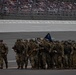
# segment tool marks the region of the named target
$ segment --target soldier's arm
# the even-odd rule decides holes
[[[49,53],[51,53],[52,49],[50,46]]]
[[[36,43],[35,46],[34,51],[38,51],[39,49],[39,47]]]
[[[4,49],[6,54],[8,54],[8,48],[7,44],[4,44]]]
[[[23,52],[21,53],[25,53],[25,47],[23,43],[22,44],[22,48]]]
[[[62,57],[64,57],[64,46],[62,44],[61,49],[62,47]]]
[[[8,46],[6,46],[6,52],[8,55]]]
[[[28,51],[28,44],[26,47],[26,56],[28,57],[29,56]]]
[[[73,47],[71,47],[72,51],[71,50],[71,54],[73,54],[73,50],[74,52]]]
[[[53,50],[54,45],[51,45],[50,52],[54,51]]]
[[[16,46],[15,44],[12,48],[16,53],[17,51]]]

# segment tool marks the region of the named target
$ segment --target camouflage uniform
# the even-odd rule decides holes
[[[6,68],[8,68],[8,61],[7,60],[8,48],[9,47],[5,46],[7,45],[2,42],[0,45],[1,53],[1,55],[6,65]],[[2,67],[3,67],[3,66],[2,65]]]
[[[46,69],[46,51],[44,46],[45,46],[43,41],[42,39],[39,45],[39,57],[38,55],[39,61],[39,68],[42,69]]]
[[[3,69],[3,59],[1,53],[1,48],[0,50],[0,69]]]
[[[44,39],[44,46],[46,57],[46,59],[47,69],[51,69],[51,60],[50,51],[49,53],[50,49],[50,42],[48,40]]]
[[[0,69],[3,69],[3,59],[0,53]]]
[[[58,68],[61,68],[59,69],[63,68],[63,63],[64,51],[63,45],[60,41],[58,45],[57,43],[58,55]]]
[[[73,49],[71,45],[71,43],[65,42],[64,47],[64,68],[71,68],[72,63],[72,59]]]
[[[28,47],[28,53],[30,61],[32,68],[33,69],[38,69],[38,57],[37,53],[38,47],[35,41],[31,39],[29,42]]]
[[[53,45],[51,51],[51,56],[52,60],[53,68],[61,68],[62,66],[62,47],[59,42],[53,42]]]
[[[73,51],[72,63],[72,68],[75,68],[76,70],[76,43],[75,43],[71,46],[73,46],[73,50],[74,52]]]
[[[24,40],[23,44],[24,43],[25,50],[24,54],[24,58],[25,68],[26,70],[28,63],[28,57],[29,59],[28,55],[27,51],[28,53],[28,40]]]
[[[0,69],[3,69],[3,63],[2,52],[2,44],[0,39]]]
[[[23,69],[24,63],[24,45],[21,39],[18,39],[13,48],[16,53],[16,60],[18,68],[19,70],[19,68]]]

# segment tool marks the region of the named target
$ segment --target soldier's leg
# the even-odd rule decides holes
[[[65,68],[69,67],[68,66],[68,55],[65,55]]]
[[[4,58],[0,57],[0,69],[3,69],[3,59]]]
[[[58,68],[60,68],[61,70],[62,66],[62,57],[60,56],[58,56]]]
[[[68,55],[68,65],[70,69],[72,66],[72,56],[70,55]]]
[[[47,69],[51,69],[51,58],[49,54],[47,52],[46,56],[47,68]]]
[[[57,59],[58,61],[57,56],[57,54],[55,54],[53,58],[54,62],[53,65],[54,63],[54,68],[57,68],[58,64]]]
[[[50,62],[52,70],[54,67],[54,55],[51,55],[51,62]]]
[[[38,58],[38,68],[41,69],[42,69],[42,65],[43,67],[42,62],[42,53],[39,53]]]
[[[35,67],[35,65],[34,56],[31,56],[30,58],[30,62],[33,70]]]
[[[21,61],[21,69],[23,69],[24,63],[25,62]]]
[[[5,56],[3,57],[6,67],[7,70],[8,66],[7,55],[3,55]]]
[[[71,68],[73,68],[73,55],[71,55]]]
[[[64,70],[66,67],[66,57],[64,56],[62,60]]]
[[[75,68],[76,70],[76,51],[74,51],[73,58],[73,68]]]
[[[25,70],[27,68],[28,62],[28,57],[25,57]]]
[[[46,55],[44,51],[42,54],[42,65],[43,65],[42,69],[46,69]]]
[[[38,63],[39,59],[38,61],[38,55],[36,55],[35,58],[35,68],[38,69],[39,69],[39,61]]]
[[[18,67],[16,68],[19,69],[20,67],[20,60],[19,56],[16,56],[16,62]]]
[[[23,69],[24,63],[24,57],[23,54],[20,58],[21,64],[20,62],[21,66],[21,69]]]
[[[56,62],[55,55],[53,55],[53,70],[56,66]]]
[[[39,63],[39,68],[42,69],[43,69],[43,61],[41,57]]]

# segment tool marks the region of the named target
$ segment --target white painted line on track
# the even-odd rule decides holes
[[[9,63],[16,62],[16,60],[8,60]]]

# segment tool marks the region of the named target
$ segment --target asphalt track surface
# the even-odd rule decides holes
[[[5,69],[1,70],[0,71],[0,75],[76,75],[76,70],[25,70],[24,68],[24,70],[10,69],[5,70],[7,69],[3,70]]]
[[[30,67],[31,69],[30,62],[28,64],[28,69],[22,69],[24,70],[19,69],[18,71],[17,66],[15,58],[15,53],[12,49],[12,47],[14,44],[16,40],[17,39],[21,38],[22,39],[27,39],[39,37],[43,37],[41,38],[45,37],[45,35],[49,32],[13,32],[11,33],[0,33],[0,39],[3,39],[6,44],[7,42],[8,48],[9,46],[8,60],[8,69],[5,69],[5,63],[4,65],[4,69],[0,70],[0,75],[76,75],[76,70],[75,69],[65,70],[31,70]],[[75,40],[76,42],[76,32],[74,31],[59,31],[61,32],[57,31],[55,32],[50,32],[51,36],[54,40],[61,40],[59,41],[64,40],[70,40],[68,39]]]

